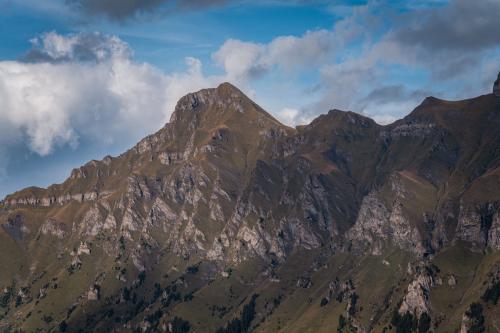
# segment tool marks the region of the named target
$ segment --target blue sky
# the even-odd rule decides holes
[[[500,23],[497,17],[500,7],[499,0],[470,1],[466,0],[355,1],[205,0],[145,0],[141,2],[118,0],[0,0],[0,197],[29,185],[44,186],[64,180],[72,169],[90,160],[121,153],[144,136],[160,128],[168,120],[178,98],[188,92],[230,81],[278,118],[291,126],[306,123],[333,108],[355,111],[371,117],[381,123],[389,123],[408,114],[425,96],[432,95],[447,99],[460,99],[488,93],[500,67]]]

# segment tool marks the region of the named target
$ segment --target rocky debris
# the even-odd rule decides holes
[[[51,235],[56,237],[60,239],[62,239],[66,236],[66,232],[65,230],[66,228],[64,224],[59,222],[54,219],[53,219],[48,218],[42,225],[40,229],[40,232],[45,235]]]
[[[39,293],[38,294],[37,299],[42,299],[46,297],[47,295],[47,290],[49,286],[49,284],[47,284],[45,285],[39,289]]]
[[[82,265],[82,262],[80,257],[78,256],[74,256],[72,259],[72,260],[69,267],[67,268],[68,272],[72,273],[76,270],[80,269]]]
[[[90,286],[88,291],[87,294],[87,300],[92,301],[96,301],[100,299],[100,286],[95,284]]]
[[[493,94],[498,97],[500,97],[500,73],[499,73],[497,78],[495,82],[494,81],[493,90]]]
[[[310,278],[308,277],[301,277],[297,280],[296,285],[299,289],[300,288],[308,289],[309,288],[312,286],[312,282]]]
[[[454,275],[452,274],[450,274],[447,281],[448,286],[453,287],[457,284],[457,281]]]
[[[32,299],[30,289],[28,286],[24,286],[19,289],[17,295],[16,303],[22,304],[26,304],[30,302],[31,302]]]
[[[327,303],[334,299],[338,301],[338,302],[342,302],[350,299],[355,292],[355,288],[353,283],[351,279],[341,282],[337,276],[336,278],[329,283],[329,287],[328,292],[324,299]]]
[[[79,256],[83,254],[89,255],[91,254],[91,250],[87,242],[81,242],[77,250],[77,251],[76,255]]]
[[[424,273],[426,272],[421,272],[417,277],[417,278],[410,283],[401,305],[398,310],[399,315],[403,315],[408,312],[415,316],[416,318],[420,318],[423,313],[430,313],[429,302],[429,296],[430,290],[434,285],[434,278],[429,274]]]

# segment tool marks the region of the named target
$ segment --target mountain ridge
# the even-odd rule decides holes
[[[224,82],[216,88],[203,89],[197,92],[188,94],[181,98],[178,104],[185,100],[208,93],[210,94],[217,91],[227,94],[236,93],[239,98],[243,97],[248,101],[255,105],[258,110],[271,119],[279,126],[291,130],[297,131],[299,128],[302,129],[308,128],[321,121],[322,118],[330,116],[330,114],[338,114],[340,118],[349,116],[350,115],[376,123],[371,118],[352,111],[345,111],[337,109],[333,109],[324,114],[318,116],[308,124],[304,125],[299,125],[294,128],[288,127],[277,120],[259,106],[253,102],[235,86],[228,82]],[[440,99],[433,96],[426,97],[419,106],[418,106],[406,116],[390,124],[385,125],[375,124],[383,128],[390,128],[409,121],[412,121],[415,116],[418,116],[420,109],[429,105],[444,104],[455,104],[468,103],[491,96],[495,99],[494,94],[487,94],[478,97],[470,98],[464,100],[452,101]],[[102,162],[107,163],[112,159],[116,159],[126,154],[131,150],[136,149],[142,149],[138,147],[149,139],[160,135],[161,132],[165,130],[165,127],[175,125],[176,115],[175,110],[171,116],[170,121],[155,133],[147,136],[126,152],[115,157],[110,156],[106,156],[101,160],[92,160],[79,168],[73,169],[71,173],[78,172],[77,170],[87,166]],[[4,199],[0,201],[0,204],[9,202],[12,198],[26,191],[40,192],[41,191],[49,191],[51,187],[62,185],[65,183],[53,184],[46,188],[33,186],[6,195]],[[198,103],[193,100],[191,100],[192,103]]]
[[[250,328],[256,331],[307,331],[310,326],[329,333],[332,329],[357,332],[399,330],[411,320],[411,326],[431,324],[440,331],[453,331],[476,320],[465,315],[473,302],[483,304],[487,325],[495,325],[498,308],[481,297],[500,280],[500,134],[500,99],[491,94],[453,103],[429,97],[407,116],[385,127],[357,113],[332,110],[306,125],[292,128],[283,125],[229,83],[181,97],[169,123],[121,155],[90,162],[72,171],[66,182],[44,189],[29,188],[7,197],[0,213],[0,263],[9,268],[0,272],[0,305],[3,310],[0,326],[29,331],[41,327],[54,331],[63,321],[71,331],[173,331],[172,324],[186,319],[193,331],[213,331],[224,328],[254,307]]]

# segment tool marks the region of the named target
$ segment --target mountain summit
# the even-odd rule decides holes
[[[7,196],[0,206],[0,310],[0,328],[8,331],[119,332],[303,332],[312,330],[324,332],[451,331],[498,327],[500,315],[497,305],[500,280],[500,99],[491,94],[461,101],[446,101],[430,97],[404,118],[384,127],[357,113],[332,110],[304,126],[293,128],[283,125],[232,85],[225,83],[216,88],[189,94],[179,100],[168,124],[120,156],[90,162],[72,172],[65,182],[45,188],[29,188]]]

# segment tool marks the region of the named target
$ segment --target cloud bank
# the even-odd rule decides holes
[[[32,151],[40,155],[48,155],[56,147],[64,145],[77,146],[81,137],[110,144],[115,140],[139,136],[158,129],[158,125],[167,121],[178,99],[187,92],[214,84],[211,79],[203,76],[200,62],[193,58],[186,58],[187,69],[183,72],[166,74],[147,64],[134,62],[131,58],[132,53],[128,45],[115,36],[107,36],[96,33],[63,36],[52,32],[33,40],[33,48],[27,55],[24,62],[14,61],[0,61],[0,132],[0,146],[5,146],[25,140]]]

